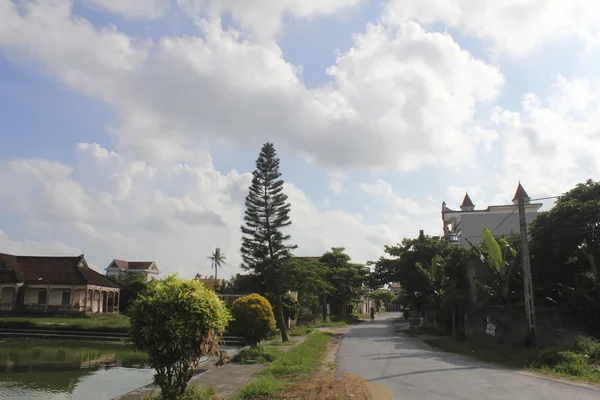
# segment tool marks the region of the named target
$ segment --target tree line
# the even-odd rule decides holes
[[[486,227],[481,233],[482,240],[479,246],[458,247],[444,240],[422,236],[410,239],[404,239],[401,243],[384,247],[385,256],[369,264],[373,266],[372,285],[376,287],[389,282],[399,282],[404,290],[394,301],[408,308],[422,312],[427,318],[448,331],[452,330],[453,315],[461,315],[474,296],[477,305],[489,305],[515,307],[523,305],[523,281],[521,259],[521,241],[519,235],[496,237]],[[600,183],[589,180],[576,186],[558,198],[553,208],[539,214],[529,226],[529,240],[531,267],[536,305],[565,309],[580,319],[585,328],[591,333],[600,336],[600,285],[598,261],[600,257]],[[472,292],[467,273],[469,267],[477,270],[476,289]],[[453,320],[460,325],[461,318]]]

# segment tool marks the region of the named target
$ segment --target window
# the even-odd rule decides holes
[[[62,292],[61,306],[62,305],[70,305],[71,303],[71,292],[70,290],[66,290]]]
[[[40,290],[38,293],[38,297],[37,304],[44,305],[46,304],[47,300],[47,291],[45,290]]]

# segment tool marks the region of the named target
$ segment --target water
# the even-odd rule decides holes
[[[109,400],[151,383],[155,371],[147,366],[147,357],[144,353],[136,352],[125,345],[117,343],[23,339],[10,339],[0,343],[0,399],[21,400]],[[221,348],[227,352],[232,348]]]

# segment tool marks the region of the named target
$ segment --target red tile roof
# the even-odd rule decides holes
[[[0,282],[7,283],[12,282],[16,283],[37,284],[55,284],[84,285],[88,284],[109,287],[119,287],[116,284],[109,280],[99,273],[88,267],[83,255],[74,257],[54,256],[19,256],[0,253]]]
[[[468,193],[466,193],[462,203],[461,206],[462,207],[473,207],[475,206],[469,196]]]
[[[145,270],[149,269],[154,262],[152,261],[134,261],[116,260],[115,258],[114,262],[119,269],[122,270]]]
[[[525,198],[523,199],[527,199],[530,198],[519,181],[519,184],[514,196],[515,197],[511,200],[513,201],[517,200],[521,197]]]

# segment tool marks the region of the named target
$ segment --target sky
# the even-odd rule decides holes
[[[241,222],[251,177],[262,143],[273,142],[281,160],[281,170],[292,211],[290,232],[298,256],[318,256],[332,247],[344,247],[356,263],[382,257],[384,247],[418,235],[420,229],[431,235],[442,234],[441,202],[457,208],[467,190],[477,208],[510,203],[519,180],[532,198],[559,195],[577,184],[600,176],[600,74],[598,70],[600,39],[600,10],[593,0],[296,0],[0,0],[0,252],[36,255],[85,255],[91,266],[100,272],[114,259],[155,260],[164,275],[175,273],[184,278],[211,273],[208,257],[217,246],[228,256],[220,275],[225,277],[240,272]]]

